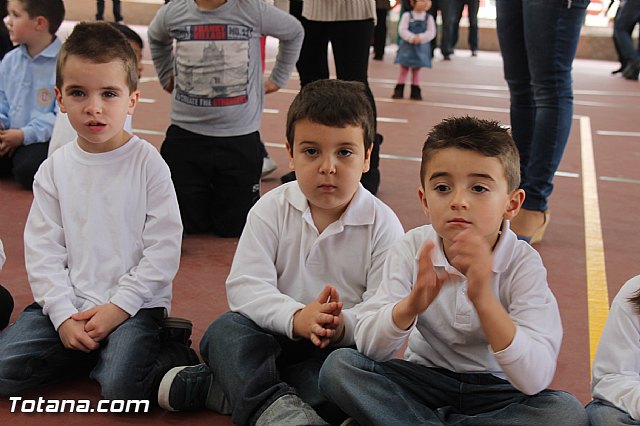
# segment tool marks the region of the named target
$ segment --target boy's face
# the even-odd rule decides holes
[[[32,18],[29,15],[21,2],[16,0],[10,0],[7,5],[7,10],[8,14],[6,20],[6,24],[9,31],[10,39],[17,44],[22,44],[29,43],[36,31],[36,30],[41,23],[38,17]]]
[[[418,192],[424,210],[437,233],[442,237],[445,253],[455,236],[463,230],[471,229],[479,234],[493,247],[497,240],[499,230],[503,219],[511,219],[516,215],[524,199],[524,191],[518,189],[509,193],[503,166],[496,157],[488,157],[476,152],[454,148],[448,148],[434,152],[427,164],[426,174],[423,178],[423,183]]]
[[[287,143],[287,149],[290,154],[290,168],[295,171],[298,184],[308,200],[311,211],[315,221],[321,216],[329,223],[337,220],[347,207],[358,187],[362,173],[369,170],[369,165],[371,149],[365,151],[364,144],[364,133],[362,128],[358,126],[348,126],[343,128],[326,126],[305,119],[295,122],[293,152]]]
[[[56,94],[61,111],[67,113],[71,124],[78,134],[78,143],[84,151],[94,153],[111,151],[123,145],[131,137],[123,129],[124,124],[127,114],[132,114],[139,98],[139,92],[129,93],[123,64],[119,61],[104,63],[97,63],[71,54],[67,59],[62,71],[64,78],[63,88],[55,88]]]

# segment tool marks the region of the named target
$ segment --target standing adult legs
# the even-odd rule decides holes
[[[473,53],[477,52],[479,45],[479,36],[478,38],[479,31],[478,22],[479,0],[466,0],[467,6],[467,11],[469,24],[468,33],[468,40],[469,48]]]
[[[621,56],[625,62],[625,68],[623,71],[623,76],[628,79],[634,80],[638,80],[638,71],[640,71],[640,51],[635,48],[632,41],[631,34],[636,23],[640,22],[640,0],[626,0],[622,5],[616,16],[614,23],[614,36],[616,45],[619,49]]]
[[[513,135],[521,156],[522,187],[527,193],[523,208],[527,210],[542,212],[547,210],[549,197],[553,189],[553,177],[561,159],[570,132],[573,108],[571,69],[588,0],[574,0],[569,8],[562,2],[523,0],[497,0],[497,30],[504,63],[504,74],[510,90],[511,100],[511,122]]]
[[[388,9],[376,9],[377,18],[377,22],[375,27],[374,36],[374,41],[373,45],[374,49],[374,60],[381,60],[383,59],[386,42],[387,34],[387,21]]]

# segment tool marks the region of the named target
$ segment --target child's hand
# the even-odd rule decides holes
[[[409,328],[415,319],[416,316],[422,314],[436,298],[443,284],[449,280],[449,274],[443,271],[437,273],[433,265],[431,258],[431,254],[435,247],[434,241],[427,241],[421,249],[418,260],[418,270],[415,282],[410,294],[401,301],[394,307],[393,314],[393,320],[398,327],[405,330]]]
[[[279,90],[281,88],[272,81],[268,79],[266,81],[265,79],[264,86],[265,94],[268,94],[273,93]]]
[[[95,341],[89,336],[85,330],[86,321],[81,320],[81,321],[76,320],[71,317],[63,322],[58,329],[59,336],[63,344],[66,349],[78,350],[87,353],[98,348],[99,347],[99,343]]]
[[[345,327],[344,320],[342,314],[343,303],[339,301],[339,296],[337,291],[334,287],[327,284],[318,299],[322,301],[327,290],[331,290],[327,299],[327,303],[335,302],[336,309],[330,312],[334,317],[334,320],[332,324],[325,324],[325,329],[329,331],[328,336],[324,337],[320,336],[316,336],[320,342],[319,347],[324,348],[331,344],[338,342],[344,337]]]
[[[123,322],[129,318],[129,314],[113,303],[109,303],[100,305],[79,313],[74,314],[71,318],[77,321],[86,321],[84,329],[91,338],[97,342],[99,342],[105,338],[116,328]]]
[[[421,40],[419,36],[417,36],[417,35],[413,37],[411,42],[413,43],[411,44],[421,44]]]
[[[432,263],[431,254],[435,248],[435,243],[432,241],[427,241],[423,246],[420,252],[418,262],[418,270],[416,280],[409,297],[413,304],[414,311],[417,316],[426,310],[437,296],[442,286],[449,278],[448,273],[444,272],[439,276]]]
[[[339,316],[334,315],[333,313],[342,311],[342,302],[331,301],[332,292],[336,295],[338,294],[332,286],[327,284],[317,299],[311,302],[304,308],[296,312],[293,319],[293,332],[294,336],[308,338],[315,345],[319,347],[326,347],[330,342],[331,337],[335,334],[336,329],[339,325],[340,321]]]
[[[492,296],[491,287],[490,285],[492,276],[493,257],[492,250],[487,241],[479,234],[469,229],[460,232],[453,240],[453,244],[449,248],[449,255],[451,264],[466,276],[468,283],[467,294],[472,303],[476,303],[486,296]]]
[[[11,157],[17,148],[23,144],[24,140],[24,132],[20,129],[10,129],[6,130],[0,130],[0,157],[6,156]]]
[[[163,86],[163,90],[164,90],[169,93],[172,93],[174,89],[174,76],[173,72],[170,72],[168,75],[168,79],[166,84]]]

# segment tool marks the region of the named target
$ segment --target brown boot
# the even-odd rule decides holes
[[[421,100],[423,99],[421,95],[421,89],[419,86],[415,85],[411,85],[410,99],[415,100]]]
[[[392,95],[392,99],[402,99],[405,85],[403,84],[397,84],[394,89],[394,91]]]

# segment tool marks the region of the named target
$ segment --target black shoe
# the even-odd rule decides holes
[[[617,69],[611,72],[612,76],[613,75],[617,74],[622,73],[623,69],[624,71],[624,66],[622,66]]]
[[[450,61],[451,59],[450,60],[450,55],[446,54],[444,56],[444,60],[446,61]]]
[[[471,56],[475,57],[477,56],[477,52],[476,50],[472,50],[471,52]]]
[[[640,59],[636,59],[635,61],[629,62],[622,72],[624,78],[630,80],[637,80],[639,79],[640,69]]]
[[[381,56],[375,55],[373,58],[374,60],[381,61],[383,60],[383,56]]]
[[[391,99],[402,99],[403,97],[403,95],[405,84],[397,84],[394,89],[394,91],[391,97],[393,98]]]
[[[421,88],[417,85],[411,85],[410,99],[415,100],[421,100],[423,99],[421,95]]]
[[[284,175],[282,175],[280,179],[282,184],[297,180],[296,179],[296,176],[294,171],[292,171]]]

